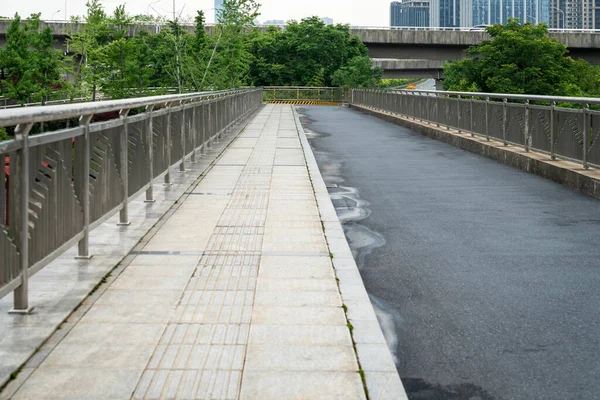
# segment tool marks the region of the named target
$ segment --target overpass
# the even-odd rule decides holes
[[[368,48],[370,57],[376,60],[376,64],[384,68],[384,76],[391,78],[416,77],[431,78],[443,78],[442,66],[444,62],[461,59],[464,55],[464,51],[468,48],[490,38],[486,31],[474,31],[462,28],[458,29],[448,28],[426,28],[417,30],[413,28],[366,28],[356,27],[351,29],[352,34],[357,35]],[[595,65],[600,65],[600,52],[596,49],[600,48],[600,32],[594,31],[568,30],[551,30],[549,36],[568,47],[570,57],[581,58]]]
[[[369,56],[375,60],[375,64],[383,68],[385,78],[443,78],[442,65],[447,61],[461,59],[468,47],[479,44],[483,40],[489,39],[489,35],[483,31],[474,31],[463,28],[423,28],[418,30],[407,28],[351,27],[350,32],[359,38],[368,48]],[[600,46],[600,32],[575,30],[553,30],[549,35],[567,46],[571,57],[583,59],[595,65],[600,65],[600,54],[597,50]],[[70,34],[80,31],[84,24],[59,21],[42,23],[42,27],[49,26],[54,33],[57,47],[67,52],[66,39]],[[156,24],[134,25],[128,27],[128,35],[132,36],[141,31],[152,33],[158,33],[163,26]],[[0,47],[5,43],[6,30],[11,21],[0,21]],[[186,25],[182,27],[191,34],[195,29],[193,25]],[[214,25],[207,25],[205,29],[209,35],[214,32]]]

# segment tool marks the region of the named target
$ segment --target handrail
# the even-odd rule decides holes
[[[186,101],[195,99],[201,96],[218,95],[229,93],[232,91],[223,90],[221,91],[212,91],[184,94],[157,96],[94,102],[44,106],[38,106],[23,108],[0,110],[0,127],[13,126],[24,123],[35,123],[65,119],[76,117],[83,115],[88,115],[111,112],[160,104],[174,103],[180,101]]]
[[[557,96],[538,95],[518,94],[493,93],[481,92],[469,92],[447,91],[417,90],[387,89],[375,89],[377,90],[397,92],[403,92],[415,94],[439,95],[456,96],[475,97],[500,99],[517,100],[542,101],[547,102],[561,102],[579,104],[600,104],[600,98],[590,97],[579,97]]]

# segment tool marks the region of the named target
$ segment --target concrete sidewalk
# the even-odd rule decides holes
[[[329,198],[297,118],[291,106],[265,106],[200,182],[189,188],[173,213],[167,214],[159,228],[149,232],[107,289],[87,300],[90,306],[67,334],[59,340],[33,372],[0,396],[21,399],[366,399],[393,399],[406,397]]]

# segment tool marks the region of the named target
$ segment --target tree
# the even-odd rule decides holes
[[[215,69],[220,72],[213,75],[213,87],[222,89],[239,87],[249,83],[249,73],[252,54],[248,51],[247,38],[256,18],[260,15],[258,11],[260,6],[255,0],[225,0],[222,9],[218,14],[218,21],[216,33],[217,37],[216,47],[217,51],[213,60]]]
[[[375,87],[381,81],[382,75],[382,70],[379,68],[373,68],[372,60],[368,57],[364,56],[359,56],[350,60],[347,65],[335,72],[332,78],[332,83],[337,86],[345,87],[358,88]]]
[[[362,83],[368,81],[372,78],[377,79],[377,73],[372,67],[372,63],[367,54],[367,48],[359,39],[351,34],[347,25],[333,25],[327,26],[317,17],[304,18],[300,23],[293,21],[289,22],[284,32],[273,28],[268,29],[265,33],[255,32],[251,37],[249,48],[253,56],[250,68],[250,74],[255,85],[284,85],[303,86],[321,83],[323,87],[335,84],[333,80],[336,73],[338,82],[342,76],[356,75],[360,71],[366,72],[365,76],[357,80]],[[345,66],[346,69],[338,73],[336,72]]]
[[[92,101],[96,101],[97,90],[101,83],[103,74],[102,65],[103,61],[103,47],[111,41],[111,29],[103,7],[99,0],[91,0],[86,3],[87,11],[85,18],[85,22],[80,32],[73,32],[67,40],[69,47],[74,53],[73,57],[75,68],[76,82],[79,86],[90,90],[92,94]]]
[[[53,48],[53,37],[50,28],[40,29],[40,14],[34,14],[23,22],[17,13],[7,31],[7,41],[5,49],[0,52],[0,86],[2,95],[17,101],[22,104],[34,101],[45,103],[51,95],[69,91],[71,87],[62,76],[63,68],[61,53]]]
[[[493,39],[484,41],[480,45],[469,48],[465,59],[448,63],[444,66],[445,74],[444,87],[448,90],[473,90],[485,92],[538,94],[545,95],[563,95],[573,91],[573,87],[576,83],[573,78],[573,59],[566,57],[567,51],[566,47],[547,36],[548,30],[545,24],[532,26],[529,22],[523,25],[516,19],[510,19],[506,25],[495,25],[486,29]]]

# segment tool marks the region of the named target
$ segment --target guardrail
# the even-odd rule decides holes
[[[428,31],[484,31],[485,27],[481,26],[463,27],[426,27],[404,26],[372,26],[350,25],[350,29],[386,30]],[[600,33],[600,29],[568,28],[549,28],[549,32],[586,33]],[[50,24],[84,24],[86,21],[60,20],[43,19],[42,22]],[[157,25],[159,29],[167,26],[166,22],[140,22],[132,25],[143,26],[152,26]],[[289,25],[287,23],[283,24],[257,24],[256,27],[270,27],[285,28]],[[195,26],[194,21],[180,21],[180,25],[185,26]],[[205,26],[210,27],[216,26],[218,24],[212,23],[206,23]],[[1,19],[0,21],[12,21],[12,18]]]
[[[89,259],[89,232],[119,211],[121,225],[129,225],[128,200],[145,191],[146,201],[153,202],[153,180],[164,174],[164,184],[170,184],[172,166],[178,165],[183,172],[188,158],[192,163],[219,135],[262,104],[262,89],[242,89],[226,91],[150,97],[110,101],[0,110],[0,127],[15,127],[15,140],[0,142],[0,299],[14,290],[14,313],[27,313],[31,309],[28,299],[28,278],[78,242],[78,258]],[[38,135],[29,135],[33,124],[79,117],[79,126]],[[102,122],[93,122],[92,118],[100,113],[105,120],[112,112],[113,118]],[[142,111],[134,116],[132,111]]]
[[[485,32],[485,27],[480,26],[466,27],[422,27],[400,26],[350,26],[350,29],[355,30],[386,30],[421,31],[445,31],[476,32]],[[552,33],[556,32],[559,33],[600,33],[600,29],[587,29],[579,28],[581,29],[571,28],[549,28],[548,31]]]
[[[338,87],[310,87],[288,86],[272,86],[263,88],[263,98],[266,103],[278,103],[299,104],[304,103],[327,104],[338,104],[348,102],[350,95],[350,89],[346,89]]]
[[[600,168],[600,111],[590,109],[590,105],[600,105],[600,98],[583,98],[462,92],[353,89],[351,103],[383,111],[445,127],[457,129],[459,133],[466,133],[499,140],[506,146],[510,144],[522,147],[526,151],[533,150],[548,154],[551,159],[560,158],[581,163],[584,169],[591,167]]]

